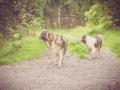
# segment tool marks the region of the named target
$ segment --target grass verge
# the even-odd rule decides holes
[[[68,48],[67,46],[68,51],[69,51],[74,54],[79,58],[85,58],[88,52],[86,49],[87,48],[84,48],[81,44],[75,43],[69,40],[67,40],[68,42]]]
[[[43,41],[38,39],[38,37],[28,37],[22,40],[20,40],[13,42],[7,42],[7,45],[3,48],[0,49],[0,65],[4,65],[16,63],[20,62],[24,60],[29,60],[35,58],[40,57],[41,54],[46,50],[46,46],[44,42]]]

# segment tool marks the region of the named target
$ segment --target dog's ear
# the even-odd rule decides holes
[[[86,34],[84,35],[83,35],[82,39],[85,39],[86,38]]]
[[[86,44],[86,38],[85,40],[86,36],[87,35],[83,35],[81,42],[84,42],[82,43]]]
[[[46,33],[48,34],[48,37],[50,37],[50,32]]]

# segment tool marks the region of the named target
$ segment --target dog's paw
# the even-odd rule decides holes
[[[97,57],[102,57],[100,55]]]
[[[60,68],[61,66],[59,63],[58,67]]]
[[[58,65],[58,68],[60,68],[62,67]]]
[[[93,58],[89,57],[90,60]]]

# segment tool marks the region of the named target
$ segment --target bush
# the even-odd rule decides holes
[[[104,9],[102,5],[103,4],[94,4],[91,8],[90,10],[85,12],[85,16],[88,22],[91,26],[94,26],[101,25],[101,28],[108,29],[113,25],[112,17],[113,18],[110,14],[109,16],[110,11],[108,7],[104,6]]]

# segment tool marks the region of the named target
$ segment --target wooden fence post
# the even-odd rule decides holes
[[[60,29],[60,6],[58,9],[58,25]]]

